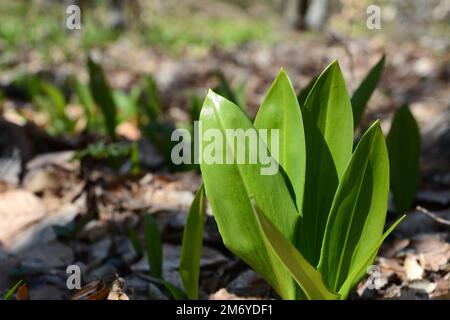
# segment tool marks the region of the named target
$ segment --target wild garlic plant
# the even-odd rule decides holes
[[[383,234],[386,218],[389,187],[389,160],[385,140],[377,120],[366,130],[354,149],[354,110],[338,62],[334,61],[328,66],[309,87],[307,92],[297,96],[285,71],[281,70],[269,90],[259,110],[253,124],[238,106],[210,90],[204,101],[200,115],[200,122],[204,130],[213,129],[225,136],[227,130],[254,130],[258,136],[263,128],[268,133],[264,140],[266,149],[279,165],[278,173],[267,175],[261,174],[262,161],[242,163],[238,161],[224,162],[202,161],[200,165],[205,191],[224,243],[228,248],[264,277],[283,299],[346,299],[354,286],[360,281],[375,258],[379,248],[386,237],[402,219],[398,220]],[[226,154],[231,148],[233,157],[237,157],[236,146],[227,140],[218,148],[211,148],[214,139],[203,139],[200,143],[203,149],[213,150],[214,156]],[[368,97],[360,97],[364,90],[359,93],[359,101],[367,103]],[[249,157],[251,149],[246,149],[245,155]],[[356,117],[362,117],[360,108]],[[364,93],[370,96],[373,89]],[[275,144],[278,150],[273,150]]]

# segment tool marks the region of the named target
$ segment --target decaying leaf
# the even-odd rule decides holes
[[[73,300],[104,300],[108,297],[110,290],[108,285],[102,281],[98,280],[89,283],[84,286],[73,294],[70,299]]]

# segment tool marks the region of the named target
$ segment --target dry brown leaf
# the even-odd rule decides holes
[[[227,289],[223,288],[210,295],[209,296],[209,300],[258,300],[258,298],[254,297],[241,297],[234,294],[228,292]]]
[[[450,244],[446,241],[447,235],[445,234],[432,234],[428,235],[425,235],[418,237],[414,240],[414,246],[417,252],[421,254],[424,262],[424,267],[426,270],[435,271],[433,272],[439,271],[440,267],[446,265],[450,259]]]
[[[109,291],[110,291],[108,286],[102,281],[98,280],[89,283],[84,286],[73,294],[70,299],[73,300],[104,300],[108,297]]]
[[[0,242],[6,244],[12,241],[12,237],[31,224],[45,217],[46,211],[40,199],[33,194],[27,191],[18,189],[16,190],[9,190],[3,193],[0,193]]]
[[[22,284],[18,289],[16,293],[16,299],[19,300],[30,300],[29,296],[29,292],[28,288],[26,284]]]

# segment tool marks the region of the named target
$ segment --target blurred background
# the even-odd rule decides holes
[[[166,293],[136,274],[149,269],[142,261],[124,258],[132,251],[130,230],[138,230],[138,237],[142,237],[142,213],[151,212],[157,218],[165,246],[165,278],[176,284],[179,279],[173,267],[177,260],[184,219],[195,191],[201,182],[197,167],[174,167],[170,160],[170,134],[175,127],[190,128],[198,114],[207,89],[212,88],[235,102],[253,117],[280,68],[286,69],[297,93],[334,59],[338,59],[350,93],[354,91],[368,72],[385,53],[386,63],[378,88],[372,96],[362,122],[364,127],[379,117],[387,135],[394,112],[406,102],[419,125],[422,141],[420,185],[416,201],[450,215],[450,0],[258,0],[98,0],[94,1],[2,0],[0,4],[0,266],[0,294],[18,279],[27,279],[31,298],[67,298],[69,293],[65,286],[65,266],[76,261],[85,267],[86,282],[117,273],[124,277],[131,298],[147,298]],[[213,221],[209,221],[205,235],[206,257],[202,263],[202,296],[207,297],[224,287],[238,295],[271,296],[270,291],[223,247]],[[419,214],[415,225],[402,231],[406,239],[426,224]],[[447,236],[436,239],[444,249],[444,266],[450,257]],[[432,226],[426,232],[440,232],[443,226]],[[89,80],[100,74],[97,84]]]

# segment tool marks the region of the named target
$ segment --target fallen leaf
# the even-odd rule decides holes
[[[31,224],[45,217],[46,211],[40,199],[33,194],[27,191],[18,189],[16,190],[9,190],[0,194],[0,242],[6,245],[12,241],[12,237],[16,235],[22,230]]]
[[[410,282],[408,285],[410,288],[418,290],[421,290],[427,293],[428,294],[432,293],[436,288],[437,287],[437,283],[431,282],[427,280],[423,279],[418,279],[420,280],[415,280]]]
[[[18,289],[16,293],[16,299],[19,300],[28,300],[30,299],[29,295],[29,291],[27,286],[26,284],[22,284]]]
[[[70,300],[106,300],[110,291],[107,285],[103,281],[97,280],[89,283],[84,286],[78,290],[71,296]]]
[[[419,256],[413,255],[407,255],[407,256],[404,262],[404,269],[406,273],[407,279],[410,280],[421,279],[423,275],[424,271],[423,264],[423,258]]]

